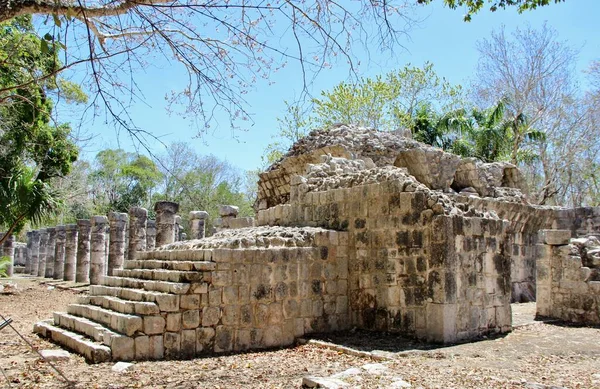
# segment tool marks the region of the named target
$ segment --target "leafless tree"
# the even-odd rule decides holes
[[[515,148],[528,147],[535,149],[538,158],[524,167],[528,173],[533,192],[533,199],[541,204],[553,204],[570,202],[574,205],[581,205],[584,199],[579,195],[577,187],[583,178],[581,158],[587,150],[594,152],[600,151],[593,128],[589,124],[589,106],[585,104],[574,78],[577,50],[558,39],[557,32],[545,24],[539,31],[530,27],[518,29],[509,37],[503,28],[478,44],[480,59],[474,88],[477,101],[484,105],[490,105],[501,99],[507,100],[508,116],[515,118],[522,114],[527,120],[527,126],[545,132],[545,138],[534,140],[515,137]]]
[[[45,16],[48,32],[66,47],[62,70],[77,67],[88,75],[85,81],[93,95],[91,107],[100,108],[121,127],[140,140],[147,134],[135,127],[128,111],[131,101],[144,100],[135,75],[162,55],[172,64],[168,72],[185,72],[188,81],[180,90],[171,92],[167,98],[170,108],[195,121],[201,134],[215,124],[215,112],[224,111],[230,116],[230,129],[240,120],[250,120],[244,96],[258,79],[268,79],[272,73],[294,61],[300,64],[305,88],[320,70],[339,60],[347,62],[353,74],[357,62],[352,50],[359,44],[368,49],[374,47],[386,49],[394,48],[413,22],[410,10],[413,2],[406,0],[361,0],[350,2],[323,0],[205,0],[166,1],[162,0],[0,0],[0,22],[25,13]],[[37,75],[33,83],[54,74]]]

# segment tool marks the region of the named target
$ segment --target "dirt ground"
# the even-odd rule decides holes
[[[359,331],[323,336],[322,340],[367,351],[384,350],[392,359],[382,361],[353,356],[330,349],[311,344],[285,349],[182,361],[148,362],[136,363],[123,373],[112,372],[113,363],[89,365],[82,358],[73,354],[68,361],[56,362],[56,366],[71,380],[75,388],[299,388],[305,375],[327,377],[351,368],[364,368],[349,380],[349,387],[364,388],[400,387],[393,383],[399,379],[415,388],[550,388],[554,386],[572,388],[600,388],[600,329],[570,327],[547,323],[529,324],[534,310],[530,304],[515,306],[515,322],[525,323],[506,336],[481,340],[477,342],[447,347],[423,344],[391,335],[380,335]],[[73,291],[52,289],[27,279],[17,279],[20,293],[13,295],[0,295],[0,314],[13,319],[13,326],[38,349],[57,349],[56,345],[39,338],[31,332],[35,321],[51,318],[52,312],[62,310],[78,296]],[[0,374],[0,387],[47,388],[67,387],[55,372],[8,327],[0,331]],[[374,366],[368,373],[363,366]],[[420,352],[406,352],[406,350],[425,350]]]

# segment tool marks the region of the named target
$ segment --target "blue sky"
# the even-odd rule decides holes
[[[484,11],[474,16],[470,23],[463,22],[461,10],[449,10],[441,5],[442,0],[437,0],[432,4],[419,8],[416,17],[424,20],[409,31],[409,37],[400,42],[405,47],[396,49],[393,55],[372,53],[369,61],[364,53],[358,52],[362,59],[361,74],[368,76],[382,74],[410,63],[419,67],[427,61],[432,62],[437,73],[452,83],[458,83],[467,86],[476,68],[478,57],[476,41],[490,36],[491,32],[505,26],[507,33],[528,23],[534,28],[542,26],[544,22],[556,30],[560,39],[581,50],[576,64],[578,72],[585,70],[593,60],[600,60],[600,25],[597,20],[600,15],[600,0],[568,0],[519,15],[514,9],[492,13]],[[236,131],[234,138],[224,117],[215,132],[204,136],[200,139],[194,138],[196,132],[188,120],[166,113],[164,96],[177,84],[181,82],[183,75],[175,71],[165,62],[139,75],[138,81],[146,97],[146,104],[137,103],[130,109],[130,114],[138,126],[160,137],[165,143],[184,141],[194,146],[199,154],[213,154],[241,169],[253,169],[261,165],[261,156],[267,144],[273,141],[277,131],[277,117],[283,116],[285,109],[284,100],[292,101],[299,96],[302,86],[298,66],[291,65],[276,73],[270,79],[271,86],[264,82],[259,82],[247,97],[254,124],[245,131]],[[97,137],[85,148],[84,157],[90,159],[101,149],[121,147],[133,151],[135,147],[126,136],[98,120],[85,126]],[[322,71],[311,87],[311,93],[318,95],[321,90],[329,89],[338,83],[347,79],[348,71],[343,65],[338,65]],[[156,142],[151,144],[153,153],[161,153],[164,149]],[[582,75],[581,82],[586,82]]]

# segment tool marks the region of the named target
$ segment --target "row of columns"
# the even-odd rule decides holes
[[[112,275],[114,270],[122,268],[125,259],[134,259],[136,252],[150,250],[185,238],[181,224],[181,218],[176,214],[179,208],[178,203],[163,201],[155,203],[156,220],[149,220],[147,209],[133,206],[128,213],[111,212],[106,216],[95,216],[90,219],[79,219],[77,223],[39,229],[27,232],[27,242],[25,252],[25,274],[61,280],[98,284],[102,275]],[[189,213],[191,238],[200,239],[205,237],[206,224],[209,214],[204,211],[193,211]],[[3,254],[14,258],[14,237],[10,236],[3,245]],[[12,276],[12,263],[9,272]]]

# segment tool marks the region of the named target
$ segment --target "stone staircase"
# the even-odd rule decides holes
[[[40,322],[34,326],[34,332],[84,356],[88,362],[97,363],[114,360],[127,361],[133,360],[172,359],[194,356],[195,335],[191,346],[191,335],[199,325],[201,302],[207,300],[208,286],[211,280],[211,273],[215,268],[216,262],[201,260],[177,260],[177,255],[166,256],[156,252],[159,259],[127,260],[123,269],[115,269],[112,276],[103,276],[99,285],[90,285],[90,296],[79,297],[77,303],[69,305],[66,312],[55,312],[53,319]],[[151,257],[148,251],[143,257]]]

